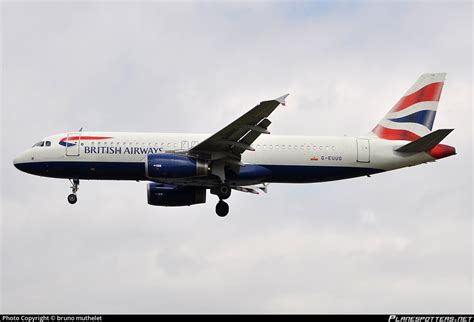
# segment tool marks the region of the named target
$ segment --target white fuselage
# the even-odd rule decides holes
[[[246,165],[241,168],[243,178],[235,177],[232,182],[242,185],[263,182],[315,182],[341,179],[366,175],[436,160],[427,153],[402,154],[394,151],[394,148],[404,145],[407,141],[398,141],[382,140],[375,137],[335,137],[262,135],[251,146],[256,150],[243,152],[241,161]],[[193,147],[210,136],[206,134],[159,133],[90,132],[66,133],[46,137],[43,141],[50,143],[30,148],[14,160],[15,164],[22,164],[24,171],[43,176],[84,179],[143,180],[149,179],[143,171],[147,155],[161,153],[180,153]],[[270,169],[272,173],[267,175],[253,174],[255,170],[252,166],[264,166]],[[199,183],[205,185],[205,178],[200,178]],[[189,180],[177,180],[182,184],[186,184]]]

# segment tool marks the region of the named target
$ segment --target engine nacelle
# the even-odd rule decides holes
[[[200,176],[206,176],[208,173],[208,168],[209,166],[207,161],[200,160],[184,155],[165,153],[161,153],[157,154],[149,154],[147,157],[145,166],[146,176],[150,178],[184,178]]]
[[[206,189],[199,187],[189,187],[187,186],[179,187],[171,185],[155,183],[149,183],[147,187],[148,204],[156,206],[187,206],[195,204],[206,203]]]

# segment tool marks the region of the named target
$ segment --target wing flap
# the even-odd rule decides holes
[[[256,126],[249,131],[238,141],[249,146],[262,134],[267,134],[271,133],[267,130],[268,126],[272,123],[268,119],[264,119]],[[242,154],[245,150],[237,146],[233,148],[234,152],[238,154]]]

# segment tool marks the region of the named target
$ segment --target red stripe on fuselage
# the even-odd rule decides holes
[[[80,139],[81,140],[101,140],[113,138],[114,137],[110,137],[92,136],[72,136],[70,137],[61,139],[61,141],[76,141]]]
[[[432,83],[427,85],[415,92],[409,95],[402,97],[397,103],[390,111],[391,113],[399,111],[409,107],[417,103],[427,101],[439,101],[441,93],[443,86],[444,82],[438,82]]]

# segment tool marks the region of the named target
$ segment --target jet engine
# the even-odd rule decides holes
[[[184,155],[165,153],[161,153],[157,154],[151,154],[147,155],[145,167],[146,175],[149,178],[184,178],[200,176],[206,176],[208,173],[209,165],[207,161],[194,159],[194,158]]]
[[[156,183],[149,183],[147,187],[148,204],[158,206],[187,206],[195,204],[206,203],[206,189],[201,187],[183,186],[180,187],[178,186]]]

